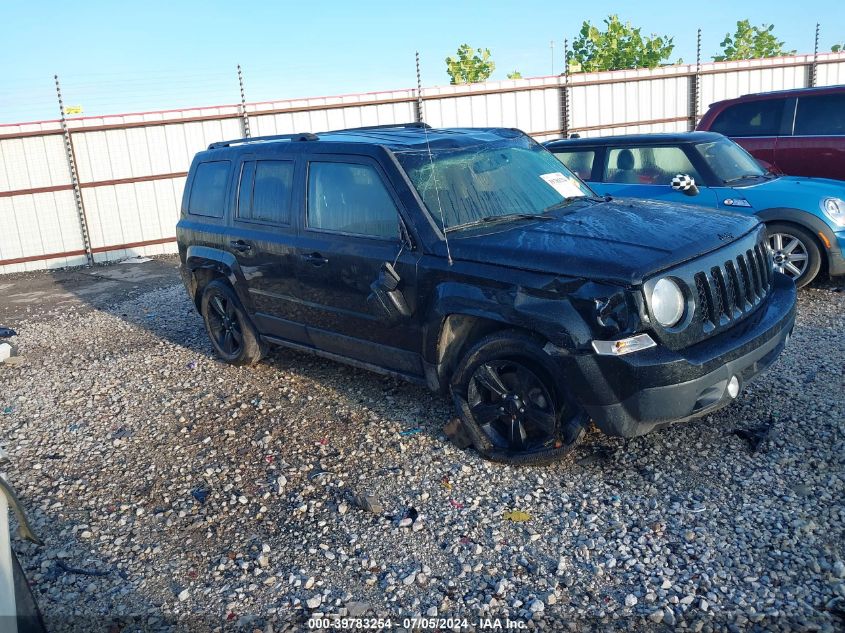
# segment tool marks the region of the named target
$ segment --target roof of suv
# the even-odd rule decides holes
[[[431,147],[460,149],[498,140],[523,136],[523,132],[513,128],[450,128],[434,129],[425,124],[409,123],[321,132],[317,134],[306,133],[238,139],[213,143],[209,146],[209,150],[227,147],[249,147],[259,143],[351,143],[383,146],[393,150],[403,150],[416,149],[430,145]]]
[[[839,93],[845,91],[845,85],[834,85],[832,86],[826,86],[790,89],[757,93],[748,94],[737,97],[722,100],[711,103],[710,107],[731,103],[746,101],[761,100],[780,97],[792,97],[807,96],[817,94]]]
[[[700,132],[658,133],[624,135],[561,139],[546,142],[544,145],[548,147],[558,147],[579,146],[628,145],[632,144],[649,145],[674,144],[697,142],[711,142],[724,137],[719,133],[702,131]]]

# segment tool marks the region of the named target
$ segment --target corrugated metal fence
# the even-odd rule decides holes
[[[174,234],[187,169],[194,154],[214,141],[244,136],[243,120],[239,105],[68,119],[71,156],[76,164],[77,184],[72,181],[68,153],[60,121],[0,126],[0,273],[68,266],[175,251]],[[845,53],[832,53],[756,60],[663,67],[657,69],[589,73],[422,89],[423,119],[433,126],[515,126],[543,140],[574,132],[588,135],[689,130],[711,102],[748,93],[808,86],[815,62],[816,85],[845,84]],[[416,113],[417,90],[411,89],[351,95],[246,104],[252,136],[333,129],[413,121]]]

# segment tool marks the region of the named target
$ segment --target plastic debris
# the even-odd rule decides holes
[[[0,338],[9,338],[18,335],[16,331],[10,328],[4,327],[0,327]]]
[[[11,406],[7,406],[2,410],[3,415],[10,415],[14,412],[14,408]]]
[[[354,498],[355,503],[363,510],[376,514],[381,514],[384,512],[384,508],[380,501],[373,495],[362,494],[360,495],[355,495]]]
[[[187,368],[192,370],[197,368],[197,362],[195,361],[189,361],[191,362],[187,363]]]
[[[206,487],[200,486],[191,491],[191,495],[201,504],[205,503],[210,493],[210,492]]]
[[[450,491],[453,487],[448,478],[444,476],[442,480],[441,481],[441,486],[445,489]]]
[[[2,343],[0,346],[0,363],[4,362],[12,356],[12,347],[7,343]]]
[[[531,515],[526,512],[518,510],[514,510],[512,511],[507,511],[503,514],[503,518],[510,521],[515,522],[525,522],[531,520]]]
[[[451,420],[443,427],[443,431],[447,438],[455,444],[457,448],[464,449],[470,446],[472,442],[464,427],[462,421],[456,417]]]
[[[401,437],[402,436],[411,436],[416,434],[422,432],[422,428],[414,428],[412,429],[406,430],[399,433]]]
[[[775,424],[774,418],[770,417],[768,423],[745,429],[734,429],[733,434],[747,441],[752,454],[758,452],[768,441],[777,437],[778,433],[774,428]]]
[[[399,527],[411,527],[413,523],[417,520],[418,516],[418,512],[414,507],[409,507],[401,518],[398,523]]]
[[[457,501],[453,499],[450,499],[450,503],[454,508],[459,509],[463,509],[464,505],[460,502]]]
[[[122,264],[136,264],[145,263],[151,261],[151,258],[138,256],[139,257],[135,257],[123,260],[118,263]]]

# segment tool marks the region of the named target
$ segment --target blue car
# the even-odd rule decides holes
[[[588,138],[576,138],[550,141],[545,144],[566,166],[600,194],[623,198],[642,198],[673,203],[685,203],[756,215],[766,223],[775,266],[781,272],[791,277],[799,288],[808,284],[824,269],[831,275],[845,275],[845,181],[827,179],[785,176],[766,171],[740,146],[720,134],[707,132],[670,133]]]

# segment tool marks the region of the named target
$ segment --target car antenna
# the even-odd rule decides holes
[[[446,226],[445,216],[439,194],[439,190],[434,162],[428,135],[428,126],[423,126],[425,137],[427,150],[433,177],[435,190],[441,221],[443,227],[444,239],[446,247],[448,264],[453,265],[452,257],[448,239],[448,230]]]

